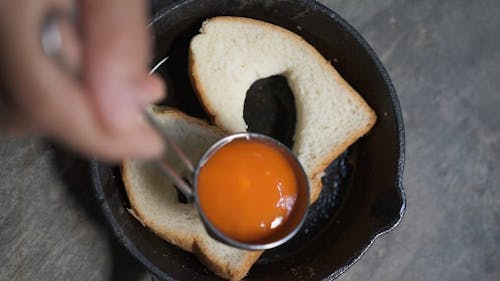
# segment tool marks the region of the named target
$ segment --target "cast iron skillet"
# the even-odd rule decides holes
[[[404,159],[404,131],[401,111],[396,94],[389,77],[376,55],[366,42],[351,26],[335,13],[314,1],[218,0],[183,0],[179,1],[157,1],[157,11],[151,24],[156,42],[155,49],[156,61],[169,54],[170,59],[158,72],[167,80],[169,97],[164,103],[178,108],[193,116],[206,118],[191,87],[187,72],[187,53],[190,38],[196,34],[203,20],[214,16],[223,15],[243,16],[262,20],[285,27],[300,35],[319,50],[363,97],[376,112],[378,119],[376,125],[369,134],[361,139],[329,166],[323,179],[324,187],[319,199],[309,212],[306,223],[297,236],[283,246],[265,252],[261,259],[252,267],[246,280],[332,280],[354,264],[373,242],[376,237],[393,229],[401,221],[405,208],[405,199],[402,183]],[[129,206],[118,169],[95,161],[90,163],[94,189],[104,214],[116,237],[153,275],[162,280],[221,280],[203,266],[194,256],[164,241],[145,228],[126,211]],[[284,78],[278,76],[257,81],[247,93],[244,116],[251,130],[272,135],[291,147],[295,116],[293,98]]]

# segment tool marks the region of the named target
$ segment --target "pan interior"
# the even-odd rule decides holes
[[[363,97],[374,110],[379,118],[376,125],[369,134],[353,145],[327,168],[323,180],[324,187],[318,200],[311,208],[304,226],[294,238],[278,248],[266,251],[249,273],[245,280],[331,280],[343,272],[357,260],[377,235],[391,229],[399,222],[404,211],[405,200],[401,185],[402,169],[404,158],[404,134],[401,114],[394,89],[387,74],[371,49],[358,34],[337,15],[313,1],[282,0],[278,1],[260,0],[193,0],[164,1],[153,21],[152,30],[155,39],[153,64],[166,56],[171,57],[158,71],[168,84],[168,98],[160,103],[175,107],[192,116],[208,120],[192,88],[188,71],[188,51],[190,39],[197,34],[204,19],[222,15],[241,16],[253,18],[279,25],[298,34],[316,48]],[[117,237],[154,275],[167,280],[222,280],[215,276],[192,255],[164,241],[144,227],[127,212],[128,205],[118,169],[93,162],[94,187],[103,207],[104,212]],[[257,116],[260,109],[250,109],[254,102],[250,94],[246,104],[245,118],[251,129],[262,130],[273,137],[282,138],[287,145],[292,146],[289,135],[293,135],[293,113],[286,116],[287,120],[277,120],[263,126]],[[283,101],[284,107],[265,105],[273,112],[291,112],[295,109],[289,107],[293,102],[278,78],[260,82],[270,83],[272,87],[283,88],[274,98]]]

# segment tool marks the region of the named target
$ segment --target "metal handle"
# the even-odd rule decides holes
[[[151,9],[153,13],[155,13],[161,10],[162,8],[176,4],[176,3],[182,1],[180,0],[152,0],[150,1],[151,5]]]
[[[42,48],[45,54],[50,57],[65,70],[71,74],[77,81],[82,82],[81,72],[78,66],[72,67],[64,56],[63,49],[63,40],[60,28],[61,21],[75,25],[77,18],[77,10],[68,13],[57,10],[53,10],[48,13],[41,29],[41,42]],[[151,107],[147,106],[142,112],[152,126],[162,137],[168,151],[173,151],[192,176],[194,172],[194,166],[187,156],[177,144],[169,135],[162,126],[155,118]],[[189,201],[193,199],[193,190],[189,183],[182,178],[172,167],[164,156],[157,159],[156,162],[162,171],[170,178]],[[150,75],[162,64],[168,59],[168,57],[160,61],[151,71]]]
[[[171,149],[176,155],[178,159],[182,162],[189,172],[190,177],[192,177],[195,170],[193,165],[189,158],[173,139],[169,135],[164,128],[155,118],[152,112],[152,108],[149,107],[144,110],[144,114],[147,118],[151,125],[159,132],[163,139],[165,143],[167,148],[171,148]],[[183,179],[170,165],[164,157],[156,160],[157,163],[164,173],[167,174],[183,194],[190,203],[193,199],[193,190],[190,184]]]
[[[79,18],[78,11],[73,4],[70,10],[63,10],[59,8],[54,8],[50,10],[44,19],[40,33],[41,46],[44,53],[51,58],[65,70],[80,80],[79,65],[71,64],[64,53],[64,39],[61,30],[61,24],[65,24],[73,29],[71,33],[76,33],[74,39],[80,38],[79,29],[77,28],[78,16]]]

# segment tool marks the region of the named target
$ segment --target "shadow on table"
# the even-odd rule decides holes
[[[91,179],[87,161],[71,154],[61,148],[56,146],[54,150],[55,154],[54,163],[57,168],[60,172],[61,177],[73,198],[85,211],[95,224],[107,228],[112,253],[112,274],[110,280],[115,281],[132,281],[143,280],[146,272],[145,268],[129,254],[127,250],[120,245],[112,235],[105,221],[91,188]]]

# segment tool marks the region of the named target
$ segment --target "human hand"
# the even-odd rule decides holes
[[[127,0],[77,0],[80,16],[81,40],[69,29],[67,40],[69,61],[80,69],[83,81],[77,81],[41,50],[40,33],[44,17],[53,9],[71,12],[73,0],[12,0],[0,2],[0,71],[2,87],[0,95],[4,102],[0,110],[0,127],[11,134],[38,135],[49,137],[80,153],[108,161],[117,161],[126,157],[147,158],[159,155],[163,149],[163,144],[159,136],[142,117],[143,105],[162,99],[165,87],[160,77],[148,75],[150,37],[147,32],[147,1]]]

